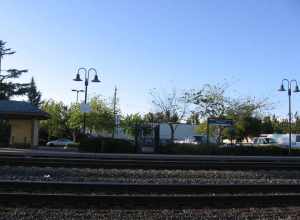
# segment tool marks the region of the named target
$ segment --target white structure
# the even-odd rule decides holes
[[[184,124],[173,124],[174,130],[175,130],[174,135],[174,139],[177,140],[183,140],[190,137],[197,135],[196,130],[197,126],[196,125]],[[171,137],[171,129],[168,123],[161,123],[160,126],[160,139],[164,140],[165,139],[170,139]]]
[[[199,143],[204,141],[206,144],[206,139],[207,135],[205,134],[198,134],[196,131],[197,125],[185,124],[173,124],[174,130],[175,130],[174,134],[174,138],[175,142],[180,143],[192,143],[197,142],[199,145]],[[160,126],[160,141],[162,142],[170,140],[171,136],[171,129],[168,123],[161,123]],[[210,138],[210,143],[216,143],[216,142],[215,138]]]
[[[289,134],[264,134],[260,136],[265,137],[272,138],[280,145],[288,146],[289,144]],[[295,148],[300,148],[300,134],[292,134],[292,147]]]

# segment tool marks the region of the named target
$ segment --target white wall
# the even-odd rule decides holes
[[[196,127],[198,126],[186,124],[177,124],[172,126],[175,128],[174,138],[177,139],[182,140],[186,138],[191,137],[198,134],[196,132]],[[160,139],[170,139],[171,137],[171,129],[167,123],[161,123],[160,126]]]

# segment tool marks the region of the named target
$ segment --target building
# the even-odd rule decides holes
[[[1,121],[7,125],[7,131],[5,137],[2,137],[2,141],[4,138],[6,141],[1,143],[2,145],[5,144],[13,146],[15,145],[20,146],[37,146],[39,141],[39,120],[45,120],[49,118],[49,114],[43,111],[29,103],[28,102],[20,101],[0,100],[0,117]]]

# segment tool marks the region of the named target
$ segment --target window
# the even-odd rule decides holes
[[[296,142],[300,142],[300,135],[297,135],[296,138]]]

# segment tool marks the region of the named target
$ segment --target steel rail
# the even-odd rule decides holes
[[[227,160],[224,159],[190,160],[162,159],[112,159],[108,158],[102,159],[73,158],[62,158],[50,157],[48,158],[20,156],[0,156],[0,165],[17,166],[26,166],[33,167],[31,166],[44,167],[63,167],[86,168],[108,168],[131,169],[131,168],[138,169],[208,169],[231,170],[246,170],[265,169],[269,170],[276,169],[284,169],[289,170],[300,169],[300,161],[276,160],[272,161],[272,160],[234,160],[233,159]]]
[[[210,194],[245,194],[254,193],[258,194],[283,193],[292,193],[290,194],[300,193],[300,184],[143,184],[121,183],[86,182],[64,182],[50,181],[52,182],[44,181],[11,181],[0,181],[0,192],[9,192],[7,191],[16,192],[35,192],[33,191],[41,192],[52,192],[75,193],[79,194],[86,193],[134,194],[174,194],[178,195],[183,194],[189,195]]]
[[[166,209],[168,208],[175,209],[212,207],[217,208],[225,208],[266,207],[277,207],[300,206],[300,195],[219,195],[213,196],[209,195],[199,196],[166,196],[124,195],[85,195],[63,194],[39,194],[17,193],[0,193],[0,205],[6,207],[28,207],[43,208],[47,207],[56,208],[84,208],[121,209]]]

